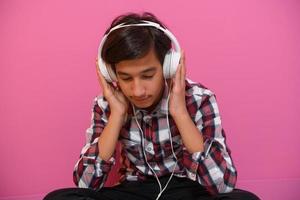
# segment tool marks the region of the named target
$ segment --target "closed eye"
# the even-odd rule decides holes
[[[120,78],[124,81],[129,81],[133,78],[129,77],[127,78]]]
[[[145,75],[141,77],[144,79],[152,79],[153,78],[152,74],[151,76],[147,76]]]

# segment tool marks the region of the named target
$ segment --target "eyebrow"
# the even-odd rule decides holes
[[[156,67],[149,67],[149,68],[144,70],[140,72],[140,74],[149,72],[156,71]],[[116,73],[119,75],[129,76],[131,75],[125,72],[119,71]]]

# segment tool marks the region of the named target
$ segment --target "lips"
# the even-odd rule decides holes
[[[136,101],[140,101],[138,102],[144,101],[150,98],[148,97],[144,97],[146,98],[135,98],[132,100]]]

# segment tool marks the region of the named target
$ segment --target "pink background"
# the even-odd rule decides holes
[[[204,84],[216,93],[224,126],[234,161],[238,170],[238,187],[254,192],[263,199],[300,199],[299,112],[300,83],[299,75],[300,60],[299,56],[300,48],[300,2],[296,0],[256,0],[198,1],[142,1],[138,0],[126,1],[36,0],[1,0],[0,5],[0,100],[0,119],[1,133],[0,137],[1,163],[0,199],[32,200],[39,199],[52,190],[64,187],[73,187],[72,176],[73,168],[85,140],[85,130],[90,124],[92,100],[100,91],[95,72],[95,58],[100,39],[112,19],[118,15],[128,11],[150,11],[157,15],[174,32],[186,54],[188,77]]]

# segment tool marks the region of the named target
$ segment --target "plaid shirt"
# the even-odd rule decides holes
[[[204,152],[189,153],[183,144],[180,134],[172,117],[169,114],[169,125],[172,137],[174,151],[178,160],[174,175],[180,177],[186,177],[197,182],[205,187],[212,193],[223,193],[232,191],[235,186],[237,176],[237,172],[230,156],[230,151],[226,145],[225,138],[225,133],[222,127],[219,111],[214,93],[199,83],[186,79],[186,105],[189,113],[196,126],[203,135],[204,143]],[[95,97],[92,113],[91,125],[86,132],[86,143],[81,152],[80,157],[75,166],[73,176],[73,180],[78,187],[100,189],[104,184],[112,167],[115,163],[115,159],[116,151],[108,161],[102,160],[99,156],[98,141],[99,137],[107,122],[110,111],[107,101],[101,96]],[[171,174],[176,161],[172,152],[166,117],[167,113],[167,97],[169,89],[166,85],[162,99],[153,111],[149,112],[140,109],[136,109],[136,117],[144,133],[145,143],[144,149],[147,161],[155,171],[158,177]],[[119,140],[121,144],[121,166],[119,171],[121,175],[120,182],[126,179],[130,181],[143,180],[150,176],[154,175],[145,161],[142,145],[142,134],[137,126],[136,121],[131,108],[128,112],[128,116],[120,132]]]

